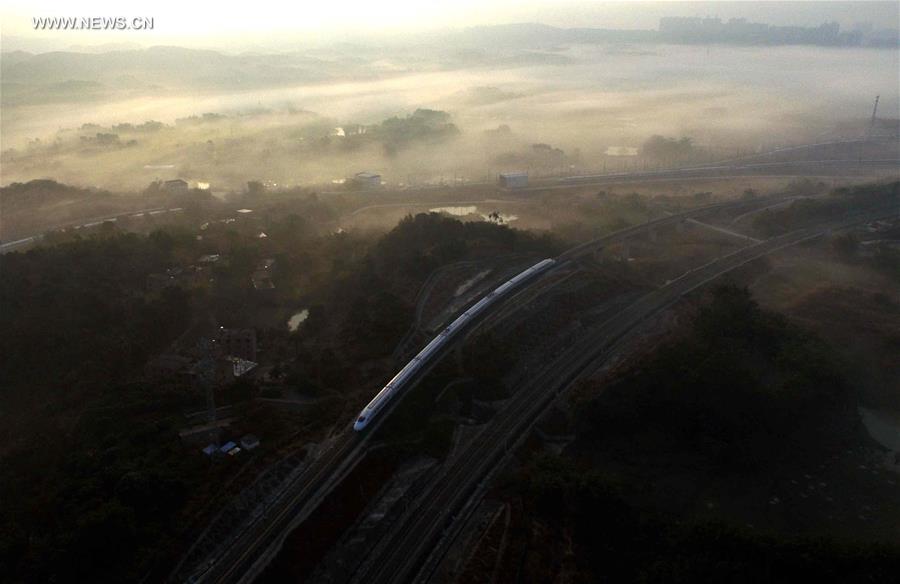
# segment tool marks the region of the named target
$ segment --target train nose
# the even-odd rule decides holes
[[[368,419],[364,416],[360,416],[355,423],[354,422],[353,428],[355,431],[359,431],[363,429],[366,425]]]

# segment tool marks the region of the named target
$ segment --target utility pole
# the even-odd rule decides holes
[[[869,127],[868,132],[867,138],[871,139],[874,135],[876,119],[877,109],[880,97],[878,94],[875,99],[874,105]]]

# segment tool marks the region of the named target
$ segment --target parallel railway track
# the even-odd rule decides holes
[[[181,571],[171,579],[201,582],[250,582],[278,548],[289,530],[301,522],[324,498],[340,477],[347,473],[362,456],[367,438],[380,425],[381,420],[361,435],[350,432],[349,427],[335,438],[335,443],[308,467],[291,488],[272,503],[260,516],[224,545],[224,551],[214,558],[192,568],[187,572]],[[576,247],[560,255],[554,267],[523,287],[523,291],[582,256],[610,243],[641,234],[648,230],[673,225],[689,217],[706,215],[722,210],[739,210],[778,202],[779,198],[763,198],[757,200],[717,204],[666,217],[620,231]],[[552,378],[560,379],[571,366],[576,373],[583,368],[582,362],[599,354],[595,351],[570,357],[553,368],[554,373],[539,377],[528,387],[542,387],[541,383]],[[662,290],[652,292],[618,314],[614,319],[627,319],[629,315],[646,313],[656,294],[668,294],[681,284],[678,279]],[[481,442],[488,443],[497,437],[511,435],[518,426],[503,425],[485,435]],[[496,452],[473,454],[462,467],[470,472],[481,467],[480,460]],[[404,394],[417,384],[440,359],[436,357],[430,366],[424,369],[402,390]],[[730,257],[769,245],[777,245],[776,240],[769,240],[760,244],[742,249]],[[516,413],[527,418],[533,415],[532,409],[516,409]],[[449,481],[440,495],[442,501],[448,498]],[[400,399],[395,399],[381,419],[387,416]],[[417,545],[433,539],[433,534],[427,533]],[[693,277],[710,266],[705,266],[692,272]],[[615,330],[616,322],[609,322],[607,331]],[[497,424],[512,424],[518,422],[497,420]],[[534,396],[540,399],[541,392],[534,388]],[[509,303],[510,298],[498,304],[499,308]],[[482,319],[470,326],[478,326]],[[604,342],[602,336],[595,341]]]
[[[726,273],[768,254],[820,237],[832,229],[842,229],[885,216],[885,211],[858,216],[818,228],[803,229],[744,248],[689,272],[666,286],[647,294],[596,328],[577,346],[542,371],[516,394],[515,398],[449,465],[446,470],[433,478],[414,504],[408,507],[389,533],[376,547],[354,576],[353,582],[396,583],[413,581],[419,575],[425,580],[429,574],[419,572],[424,556],[436,545],[478,485],[503,458],[512,442],[535,422],[539,414],[592,363],[609,352],[621,340],[648,318],[659,313],[686,295]]]

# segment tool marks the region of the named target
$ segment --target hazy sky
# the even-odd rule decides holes
[[[521,22],[536,22],[568,27],[655,28],[660,17],[669,15],[739,17],[772,24],[816,25],[827,20],[835,20],[846,26],[866,19],[888,27],[897,27],[900,2],[744,1],[721,2],[625,1],[620,2],[552,0],[259,0],[238,3],[159,0],[123,3],[119,0],[7,0],[0,9],[0,32],[8,38],[3,47],[9,49],[13,41],[47,41],[59,46],[105,43],[137,42],[143,45],[170,43],[228,47],[229,42],[259,42],[299,34],[312,38],[322,35],[342,36],[361,31],[371,33]],[[78,31],[50,32],[32,30],[32,16],[104,16],[153,17],[153,31]]]

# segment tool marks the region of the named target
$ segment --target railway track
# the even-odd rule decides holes
[[[329,482],[336,482],[340,477],[336,470],[342,460],[351,463],[354,451],[360,446],[359,436],[346,430],[337,436],[336,441],[318,458],[314,461],[300,479],[304,483],[296,492],[283,495],[284,500],[279,499],[272,502],[267,510],[252,525],[246,526],[242,532],[233,537],[231,545],[246,543],[233,561],[220,563],[212,560],[186,577],[188,581],[238,582],[252,580],[263,567],[257,565],[262,556],[256,554],[261,549],[268,549],[289,532],[293,523],[298,522],[314,508],[321,499],[316,493],[325,493]]]
[[[354,575],[353,582],[395,583],[412,581],[420,574],[425,581],[429,574],[421,574],[419,568],[425,555],[436,545],[480,483],[510,450],[510,440],[514,441],[535,422],[539,414],[591,364],[604,355],[649,317],[659,313],[686,295],[726,273],[768,254],[820,237],[832,229],[841,229],[885,216],[886,212],[865,214],[821,227],[803,229],[744,248],[688,272],[664,287],[647,294],[596,328],[578,345],[543,370],[525,387],[520,390],[512,402],[449,465],[446,471],[433,478],[417,500],[417,504],[408,507],[387,537],[377,544],[369,558]]]
[[[335,438],[335,443],[313,462],[310,466],[283,495],[271,503],[256,520],[226,542],[222,553],[186,574],[181,573],[169,579],[177,581],[230,583],[251,582],[262,570],[290,531],[311,513],[330,491],[355,465],[363,456],[368,439],[398,405],[402,396],[409,391],[441,361],[442,355],[436,355],[426,360],[413,379],[404,385],[397,398],[390,400],[365,433],[353,432],[349,423]],[[447,353],[483,320],[484,316],[480,315],[465,323],[460,329],[461,334],[445,347]],[[515,297],[521,292],[517,289],[504,299]]]
[[[177,581],[208,582],[251,582],[277,550],[289,531],[303,520],[324,498],[330,490],[362,457],[367,439],[401,399],[394,399],[370,430],[362,435],[351,432],[349,426],[335,438],[335,443],[310,465],[306,471],[282,495],[277,498],[252,522],[222,545],[222,551],[213,558],[173,575],[170,579]],[[781,197],[753,199],[755,200],[714,204],[669,216],[623,230],[578,246],[560,255],[555,266],[498,305],[501,308],[550,274],[567,266],[570,262],[603,246],[654,229],[676,224],[689,217],[707,215],[723,210],[739,210],[777,202]],[[412,389],[441,358],[435,357],[404,390],[403,394]],[[481,318],[470,327],[479,326],[485,319]],[[565,364],[560,364],[558,371],[564,370]],[[618,315],[629,314],[628,308]],[[740,253],[752,248],[744,248]]]

